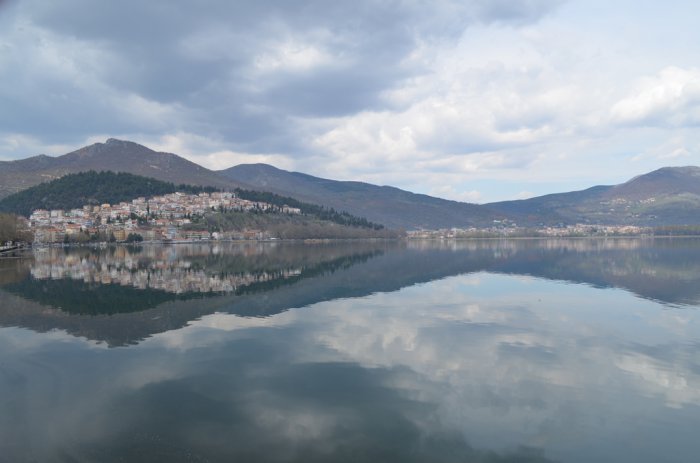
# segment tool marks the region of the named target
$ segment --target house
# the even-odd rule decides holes
[[[188,240],[209,240],[211,235],[208,231],[197,231],[191,230],[193,231],[188,231],[184,232],[184,237]]]

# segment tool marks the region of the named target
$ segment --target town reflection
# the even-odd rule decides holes
[[[136,343],[156,333],[177,329],[202,316],[220,311],[250,316],[266,316],[294,307],[284,303],[288,288],[306,279],[322,280],[323,276],[356,265],[383,253],[386,246],[383,242],[368,242],[354,243],[317,243],[298,245],[267,243],[236,243],[130,247],[118,246],[103,248],[39,248],[26,258],[0,261],[0,295],[5,303],[0,313],[0,326],[21,326],[40,332],[61,329],[77,336],[107,342],[111,347]]]

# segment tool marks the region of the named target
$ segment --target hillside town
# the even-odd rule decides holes
[[[237,211],[246,212],[273,210],[285,214],[301,214],[301,209],[285,206],[279,207],[263,202],[250,201],[237,197],[235,193],[225,192],[190,194],[177,192],[150,198],[140,197],[128,202],[116,204],[86,205],[81,208],[68,210],[48,210],[40,209],[32,212],[28,225],[34,236],[34,243],[41,244],[72,242],[103,241],[121,242],[126,241],[196,241],[214,239],[261,239],[265,233],[260,230],[251,230],[211,233],[203,228],[193,227],[193,219],[211,212]]]

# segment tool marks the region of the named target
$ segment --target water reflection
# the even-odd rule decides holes
[[[348,243],[296,245],[193,245],[170,247],[156,246],[132,248],[124,247],[101,249],[40,249],[26,260],[0,261],[0,273],[3,277],[0,291],[6,307],[0,312],[0,325],[25,327],[41,332],[59,328],[75,335],[106,342],[112,347],[136,343],[155,333],[181,328],[191,321],[217,311],[228,311],[243,315],[264,316],[293,307],[286,288],[305,279],[322,280],[335,272],[366,261],[385,251],[382,243]],[[304,294],[304,298],[315,298],[315,294]]]
[[[670,305],[692,307],[700,302],[700,240],[664,240],[614,239],[610,240],[536,240],[390,243],[281,244],[154,246],[138,248],[119,247],[103,249],[45,249],[36,251],[30,259],[0,261],[0,291],[6,307],[0,313],[0,326],[22,326],[41,332],[56,328],[117,346],[137,342],[155,333],[181,328],[191,321],[216,311],[248,316],[269,316],[291,308],[344,297],[358,297],[459,274],[481,272],[527,275],[604,287],[619,287]]]
[[[174,294],[197,293],[227,293],[240,291],[244,287],[276,280],[292,279],[318,266],[342,266],[349,257],[362,259],[380,251],[365,244],[350,247],[341,245],[319,247],[315,246],[239,245],[229,243],[217,245],[160,246],[62,249],[58,248],[41,248],[34,252],[30,268],[31,279],[35,282],[43,280],[77,280],[91,286],[100,285],[119,285],[145,290],[154,290]]]
[[[247,292],[201,293],[200,298],[171,300],[141,311],[91,315],[50,307],[24,293],[8,291],[19,283],[74,282],[74,278],[42,279],[31,276],[36,261],[3,263],[3,303],[10,300],[18,324],[33,329],[0,328],[0,461],[244,461],[619,462],[695,462],[700,448],[696,435],[700,419],[700,312],[696,310],[699,242],[691,240],[646,242],[639,240],[588,241],[546,241],[337,245],[313,247],[285,246],[225,250],[228,261],[204,247],[136,252],[131,258],[145,261],[132,268],[153,268],[152,262],[164,261],[157,252],[176,252],[172,262],[189,261],[187,268],[223,276],[301,268],[299,276],[281,277],[282,284]],[[679,294],[664,287],[680,277]],[[89,280],[96,289],[122,286]],[[106,348],[137,341],[138,345],[117,349]],[[155,290],[123,286],[140,294]],[[162,292],[172,298],[188,293]]]

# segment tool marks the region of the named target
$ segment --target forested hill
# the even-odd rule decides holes
[[[126,173],[88,171],[82,173],[70,174],[50,182],[40,184],[0,200],[0,211],[29,216],[34,209],[56,209],[67,210],[88,205],[111,204],[130,201],[138,197],[150,197],[177,192],[196,194],[202,192],[220,191],[214,188],[190,185],[179,185],[150,178]],[[299,201],[295,199],[270,193],[236,189],[236,194],[241,198],[270,204],[274,206],[288,206],[298,208],[306,215],[345,226],[379,230],[384,229],[383,225],[377,224],[341,211]]]
[[[341,225],[379,230],[385,229],[383,225],[371,222],[364,218],[355,216],[343,211],[337,211],[332,208],[328,208],[314,204],[302,202],[290,197],[283,196],[268,192],[263,192],[238,189],[234,190],[239,197],[251,201],[260,202],[264,202],[278,207],[287,206],[300,209],[303,214],[314,216],[322,220],[330,221]]]
[[[20,215],[29,216],[34,209],[68,209],[79,208],[85,205],[96,205],[106,203],[114,204],[124,201],[129,201],[138,197],[149,197],[171,193],[178,191],[189,193],[212,192],[215,188],[189,185],[179,185],[150,178],[126,173],[88,171],[82,173],[70,174],[50,182],[40,184],[7,197],[0,200],[0,211],[15,213]]]

